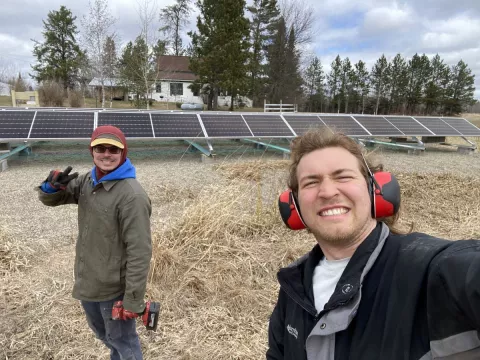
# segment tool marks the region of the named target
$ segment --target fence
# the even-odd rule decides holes
[[[296,104],[284,104],[281,100],[279,104],[267,104],[265,99],[264,104],[264,112],[295,112],[295,114],[298,110],[298,105]]]

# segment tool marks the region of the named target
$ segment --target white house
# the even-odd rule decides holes
[[[160,69],[155,87],[151,97],[157,101],[163,101],[187,103],[194,103],[203,104],[203,100],[199,93],[195,93],[188,87],[197,79],[197,75],[192,72],[189,68],[189,57],[185,56],[174,56],[167,55],[159,57],[158,64]],[[222,106],[230,106],[231,96],[220,95],[218,99],[218,104]],[[252,107],[252,101],[245,97],[241,98],[246,107]]]
[[[151,96],[157,101],[163,101],[187,103],[196,103],[203,104],[203,100],[198,93],[193,93],[189,86],[198,78],[189,68],[189,58],[186,56],[171,56],[165,55],[158,58],[159,71],[156,83]]]

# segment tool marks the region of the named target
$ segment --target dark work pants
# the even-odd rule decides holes
[[[80,301],[85,311],[88,323],[98,339],[102,340],[105,345],[110,349],[110,360],[143,360],[140,343],[136,329],[136,324],[135,319],[125,320],[112,320],[111,315],[114,302],[123,298],[123,295],[109,301],[99,302],[94,302]]]

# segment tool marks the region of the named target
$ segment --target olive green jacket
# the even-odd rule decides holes
[[[92,175],[88,173],[71,180],[65,190],[50,194],[44,192],[38,187],[40,201],[47,206],[55,206],[67,204],[78,204],[78,225],[79,231],[76,247],[76,253],[74,269],[75,279],[73,298],[86,301],[108,301],[124,292],[124,309],[139,313],[144,310],[144,299],[150,262],[152,254],[150,221],[151,209],[151,201],[137,180],[133,178],[102,182],[93,187]]]

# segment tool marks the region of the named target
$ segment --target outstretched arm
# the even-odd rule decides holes
[[[427,300],[428,304],[430,334],[433,352],[443,348],[447,352],[449,348],[461,346],[460,351],[467,351],[480,346],[480,341],[477,334],[480,329],[480,240],[465,240],[456,242],[443,251],[432,261],[429,271]],[[449,344],[450,340],[456,343]],[[446,357],[448,353],[443,352]]]

